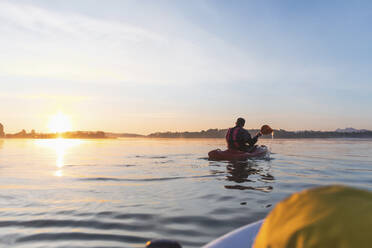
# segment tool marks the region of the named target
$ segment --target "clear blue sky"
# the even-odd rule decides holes
[[[248,128],[255,128],[266,123],[276,128],[292,130],[333,130],[339,127],[372,128],[372,1],[185,1],[94,1],[90,0],[50,1],[6,1],[0,0],[0,79],[1,121],[5,126],[8,133],[24,128],[47,132],[48,118],[58,112],[68,115],[75,130],[101,130],[123,132],[149,133],[155,131],[191,131],[212,128],[228,128],[239,115],[246,118]]]

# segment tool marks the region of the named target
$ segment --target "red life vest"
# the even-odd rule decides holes
[[[228,148],[233,149],[238,149],[240,148],[240,144],[238,142],[237,137],[238,133],[241,128],[242,127],[236,126],[238,127],[230,128],[229,128],[227,133],[226,135],[226,139],[228,146]]]

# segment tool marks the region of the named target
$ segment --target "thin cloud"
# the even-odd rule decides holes
[[[145,40],[164,41],[163,37],[150,31],[123,23],[111,21],[100,20],[77,14],[61,14],[57,12],[44,9],[30,5],[22,4],[16,4],[8,2],[0,2],[0,15],[3,25],[9,25],[19,31],[23,32],[27,31],[41,35],[49,36],[58,35],[71,37],[75,37],[88,40],[95,39],[101,39],[110,38],[110,35],[115,34],[115,38],[119,38],[121,40],[126,40],[135,42],[139,42]]]
[[[0,19],[2,24],[0,30],[7,38],[0,43],[5,58],[0,64],[0,75],[10,75],[55,78],[69,80],[112,82],[130,82],[164,84],[200,83],[205,82],[224,83],[233,81],[252,80],[272,77],[283,68],[270,67],[271,74],[266,73],[267,63],[251,56],[230,45],[220,38],[198,29],[194,35],[201,38],[193,41],[167,34],[156,33],[146,29],[118,21],[98,19],[75,13],[62,13],[24,4],[15,4],[11,2],[0,2]]]

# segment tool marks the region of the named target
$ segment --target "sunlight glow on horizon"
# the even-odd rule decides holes
[[[49,131],[55,133],[60,133],[73,130],[72,129],[72,127],[71,122],[68,116],[67,116],[61,112],[58,112],[58,113],[52,116],[49,121],[48,126]]]

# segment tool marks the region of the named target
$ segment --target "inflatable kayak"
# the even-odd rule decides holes
[[[241,160],[245,160],[249,158],[253,158],[262,157],[266,155],[269,151],[269,149],[265,146],[257,146],[255,150],[252,152],[246,152],[235,150],[230,149],[223,151],[219,149],[213,150],[208,153],[209,160],[213,160],[217,161],[224,160],[232,161]]]
[[[262,220],[255,222],[242,227],[224,235],[221,237],[213,241],[202,247],[203,248],[216,248],[237,247],[235,248],[244,247],[252,247],[252,246],[260,228],[263,222],[263,220]]]
[[[264,220],[259,221],[255,222],[242,227],[232,231],[214,240],[202,247],[203,248],[245,248],[252,247],[253,244],[262,224]],[[177,241],[171,240],[161,239],[156,240],[152,240],[146,243],[146,248],[183,248]]]

